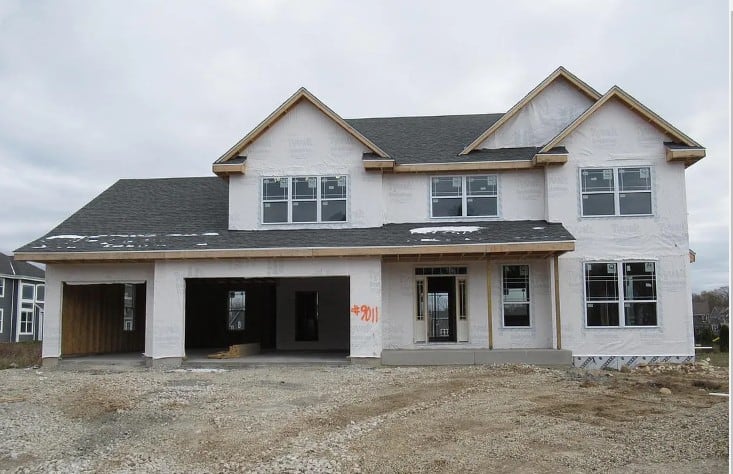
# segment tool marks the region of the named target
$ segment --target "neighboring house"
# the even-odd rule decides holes
[[[43,312],[45,287],[44,280],[44,270],[23,261],[17,261],[11,256],[0,253],[0,343],[38,340],[42,340]]]
[[[189,353],[240,343],[259,343],[264,350],[343,350],[353,360],[380,360],[387,364],[433,364],[503,362],[559,363],[590,367],[616,367],[660,360],[691,361],[694,356],[684,169],[704,157],[706,149],[615,85],[603,95],[561,67],[504,114],[343,119],[305,89],[300,89],[212,165],[217,177],[120,180],[49,233],[17,250],[17,258],[47,263],[47,294],[43,357],[48,365],[65,355],[134,351],[145,353],[152,365],[177,364]]]
[[[711,309],[707,300],[700,300],[698,301],[693,301],[693,316],[694,334],[698,339],[707,332],[716,338],[720,332],[720,325],[729,325],[729,308],[716,306]]]

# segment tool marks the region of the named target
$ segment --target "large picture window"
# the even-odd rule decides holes
[[[306,223],[329,222],[346,222],[347,192],[347,176],[309,176],[307,177],[278,177],[262,178],[262,223]]]
[[[530,300],[529,277],[529,265],[504,265],[502,275],[502,293],[503,315],[503,323],[505,327],[530,327]]]
[[[590,327],[620,327],[657,326],[656,263],[648,261],[640,262],[594,262],[585,264],[585,290],[586,324]]]
[[[649,167],[629,167],[627,168],[603,168],[581,169],[580,173],[582,213],[583,217],[652,215],[652,194],[651,171]]]
[[[485,175],[481,176],[455,176],[431,177],[431,217],[494,217],[498,215],[498,198],[497,175]]]

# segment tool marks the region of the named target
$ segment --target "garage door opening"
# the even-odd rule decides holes
[[[315,353],[341,353],[346,356],[350,348],[349,301],[349,277],[316,277],[312,278],[226,278],[186,279],[185,345],[187,358],[202,358],[228,351],[222,358],[232,358],[262,354],[306,352]],[[236,352],[231,346],[238,346]]]
[[[113,284],[86,284],[80,285],[64,284],[63,289],[62,318],[62,356],[79,356],[84,355],[133,353],[140,354],[144,351],[145,337],[145,326],[146,284],[123,283]]]

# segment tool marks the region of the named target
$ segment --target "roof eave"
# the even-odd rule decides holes
[[[703,148],[701,145],[642,104],[637,100],[617,86],[613,86],[608,92],[591,106],[544,146],[539,153],[544,153],[550,151],[553,147],[557,146],[579,126],[605,104],[615,97],[620,100],[628,107],[632,110],[648,120],[648,121],[668,135],[673,137],[687,146],[697,148]]]
[[[246,162],[239,163],[214,163],[212,166],[212,171],[218,176],[223,177],[231,175],[244,175],[246,168]]]
[[[666,161],[671,162],[683,162],[686,168],[698,162],[706,156],[706,148],[700,148],[674,149],[667,146],[665,146]]]
[[[514,253],[518,254],[533,253],[546,253],[559,254],[575,250],[575,240],[564,240],[560,241],[532,242],[514,242],[437,245],[340,247],[304,248],[225,249],[144,251],[74,252],[18,252],[15,257],[20,260],[53,263],[134,261],[205,259],[240,258],[306,258],[329,257],[359,257],[401,255],[476,254]]]

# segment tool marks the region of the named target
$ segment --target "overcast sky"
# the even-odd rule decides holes
[[[0,250],[7,253],[47,232],[119,178],[211,175],[211,163],[302,85],[306,87],[343,117],[485,113],[505,111],[561,64],[603,93],[616,83],[674,125],[707,147],[707,158],[687,171],[687,192],[691,245],[699,259],[692,267],[692,284],[695,291],[728,284],[730,191],[729,5],[725,0],[593,1],[365,1],[361,2],[269,1],[33,1],[0,1]]]

